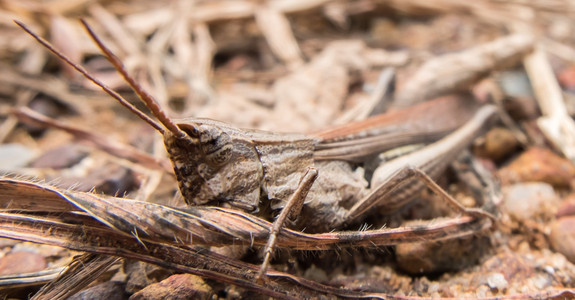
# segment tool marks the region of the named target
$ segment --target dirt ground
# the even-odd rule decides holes
[[[568,0],[540,1],[365,0],[271,1],[5,1],[0,1],[0,294],[5,298],[137,299],[348,298],[572,298],[575,284],[575,106],[575,6]],[[392,213],[385,204],[364,212],[355,222],[339,221],[339,205],[343,211],[353,205],[332,199],[361,199],[366,192],[377,165],[424,149],[440,138],[430,133],[420,142],[348,163],[336,159],[329,176],[320,171],[318,183],[331,176],[341,183],[317,199],[311,193],[298,219],[288,222],[280,234],[267,277],[256,281],[271,224],[285,203],[258,203],[258,211],[202,198],[184,199],[177,188],[183,174],[175,176],[162,136],[153,127],[156,121],[145,122],[47,50],[13,21],[18,20],[150,117],[150,113],[88,35],[79,19],[84,19],[171,119],[207,118],[246,128],[275,132],[273,139],[287,132],[328,139],[330,130],[377,115],[398,113],[387,126],[405,138],[415,129],[440,130],[443,137],[473,118],[440,103],[467,101],[476,107],[496,106],[496,121],[484,123],[478,137],[447,157],[448,166],[433,179],[465,207],[480,207],[496,217],[492,219],[454,212],[443,198],[426,188]],[[319,148],[301,148],[278,151],[284,156],[301,150],[296,162],[319,161]],[[303,175],[305,168],[271,174],[286,186]],[[438,107],[401,114],[425,102]],[[209,166],[198,164],[198,171],[212,172]],[[262,183],[254,189],[274,193]],[[236,200],[249,192],[245,185]],[[242,169],[240,178],[252,176]],[[195,164],[201,156],[190,154]]]

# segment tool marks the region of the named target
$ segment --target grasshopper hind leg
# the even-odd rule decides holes
[[[374,208],[384,208],[388,206],[390,211],[396,210],[398,206],[406,205],[410,201],[411,197],[405,195],[399,194],[400,199],[396,201],[390,201],[389,197],[393,195],[396,190],[404,184],[409,183],[412,185],[420,184],[429,188],[443,200],[453,210],[463,215],[467,215],[476,218],[487,218],[495,222],[496,217],[490,213],[478,208],[469,208],[462,205],[437,184],[432,178],[419,168],[412,166],[405,166],[397,171],[384,182],[372,190],[369,194],[350,209],[345,217],[345,223],[349,224],[357,221]],[[420,188],[415,188],[417,192]]]

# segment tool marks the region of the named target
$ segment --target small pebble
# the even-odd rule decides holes
[[[503,184],[508,184],[518,182],[546,182],[557,188],[570,188],[575,180],[575,166],[568,160],[546,149],[542,148],[532,147],[523,153],[506,167],[500,170],[499,175]]]
[[[554,275],[555,273],[555,269],[553,267],[549,266],[545,266],[544,265],[543,270],[546,272],[551,275]]]
[[[328,281],[329,278],[327,273],[323,270],[319,268],[314,264],[312,264],[304,273],[304,277],[308,279],[313,280],[319,282],[324,282]]]
[[[562,87],[569,91],[574,91],[575,89],[575,66],[571,66],[562,70],[561,70],[558,76],[558,79]]]
[[[76,144],[69,144],[51,149],[43,153],[32,162],[30,163],[30,167],[37,168],[49,168],[58,169],[67,168],[72,166],[76,164],[85,157],[86,157],[88,153],[84,147],[80,145]]]
[[[485,139],[482,149],[477,149],[481,152],[482,156],[484,156],[498,162],[510,156],[515,150],[518,146],[518,142],[515,138],[513,134],[509,130],[504,128],[497,127],[492,129],[486,134]]]
[[[531,220],[537,217],[549,215],[560,204],[560,200],[552,186],[546,183],[532,182],[534,183],[522,183],[512,185],[504,189],[504,201],[503,208],[513,217],[518,220]]]
[[[540,274],[536,276],[529,279],[531,280],[532,286],[533,286],[540,290],[544,289],[546,287],[550,286],[552,283],[549,277],[543,274]]]
[[[558,218],[562,217],[567,216],[575,215],[575,194],[571,194],[564,198],[564,199],[558,209],[556,216]]]
[[[504,277],[510,284],[509,288],[518,282],[522,282],[527,279],[533,277],[536,271],[530,262],[523,256],[519,254],[511,252],[500,252],[495,255],[486,257],[486,259],[480,266],[480,271],[475,275],[479,277],[477,280],[486,284],[486,276],[499,273],[503,275]]]
[[[567,216],[554,221],[551,225],[551,231],[549,237],[552,246],[554,250],[564,255],[567,259],[573,263],[575,263],[575,216]]]
[[[109,281],[88,288],[79,292],[72,296],[67,299],[70,300],[97,300],[101,299],[112,300],[123,300],[128,298],[124,291],[124,284],[120,282],[113,281]]]
[[[172,271],[158,266],[138,261],[132,261],[124,263],[124,271],[126,274],[126,286],[125,290],[129,293],[132,294],[148,286],[159,282],[167,278],[172,275]]]
[[[36,253],[30,252],[20,251],[22,252],[12,252],[8,254],[0,259],[0,275],[17,274],[36,272],[40,271],[46,268],[47,264],[45,258],[41,255]]]
[[[526,72],[522,70],[510,70],[508,71],[503,71],[497,74],[496,79],[503,92],[506,96],[515,97],[528,97],[533,98],[532,87],[528,76]]]
[[[507,111],[511,118],[517,121],[524,120],[532,120],[536,118],[541,115],[537,104],[535,100],[531,97],[519,97],[515,98],[511,98],[504,102],[504,109]]]
[[[481,285],[476,289],[475,294],[475,296],[478,298],[488,298],[488,295],[491,295],[489,287],[485,285]]]
[[[488,286],[492,289],[497,289],[500,291],[504,290],[508,287],[508,282],[505,278],[505,276],[501,273],[493,273],[487,278],[487,282]]]
[[[91,191],[98,193],[114,196],[123,195],[133,190],[137,185],[137,181],[132,171],[126,168],[117,165],[109,164],[92,170],[87,175],[83,176],[58,178],[57,186],[63,188],[70,188],[79,191]]]
[[[210,286],[205,283],[201,277],[189,274],[179,274],[177,275],[173,275],[166,279],[158,283],[152,284],[139,291],[131,296],[129,300],[166,299],[176,299],[174,300],[183,299],[211,299],[213,294],[214,294]]]
[[[35,154],[33,150],[25,146],[18,144],[2,144],[0,147],[0,171],[4,172],[9,171],[14,171],[25,166],[34,158]]]

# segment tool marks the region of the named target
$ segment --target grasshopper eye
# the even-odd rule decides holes
[[[224,164],[230,160],[232,156],[233,152],[232,151],[233,147],[231,144],[227,144],[215,152],[209,155],[207,155],[208,160],[214,165],[219,166]]]
[[[200,130],[196,124],[190,123],[192,124],[186,123],[177,124],[179,125],[177,126],[182,130],[190,137],[197,138],[202,134]]]
[[[200,141],[202,150],[206,156],[206,160],[213,166],[220,166],[224,164],[230,160],[233,154],[233,149],[232,140],[230,136],[226,133],[215,127],[200,126]]]

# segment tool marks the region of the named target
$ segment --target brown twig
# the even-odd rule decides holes
[[[148,168],[162,170],[170,174],[172,173],[171,166],[168,161],[158,159],[146,153],[125,144],[113,141],[104,136],[52,119],[35,112],[29,108],[24,107],[13,110],[12,113],[22,122],[50,128],[54,128],[65,131],[78,139],[88,141],[98,148],[118,157],[126,159],[133,162],[138,163]]]

